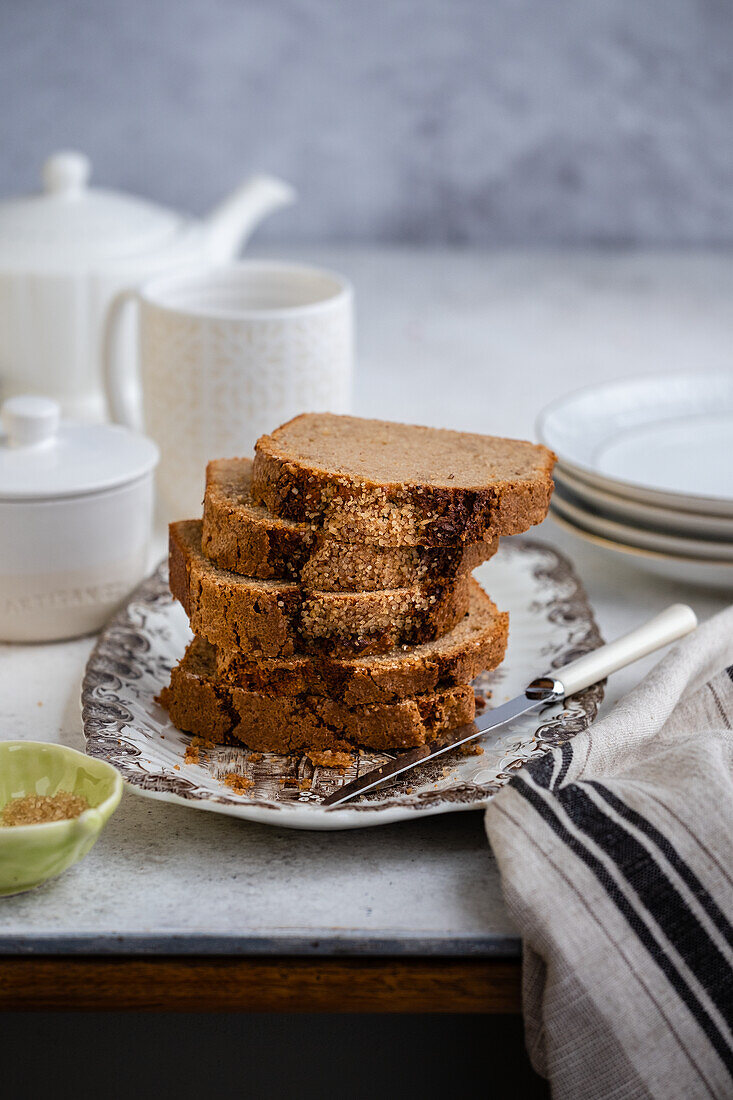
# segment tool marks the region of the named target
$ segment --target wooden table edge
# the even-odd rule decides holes
[[[174,1011],[193,1012],[236,1011],[250,1012],[477,1013],[512,1014],[520,1012],[521,963],[519,959],[391,958],[346,958],[175,956],[139,957],[1,956],[0,961],[0,1011],[53,1010]]]

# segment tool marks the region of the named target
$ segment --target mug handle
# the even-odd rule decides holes
[[[141,427],[141,413],[139,397],[135,397],[135,389],[139,393],[139,380],[124,362],[120,349],[121,337],[120,326],[127,307],[134,303],[139,303],[139,295],[135,289],[127,289],[117,294],[110,304],[105,321],[103,335],[103,378],[106,398],[111,421],[139,431]]]

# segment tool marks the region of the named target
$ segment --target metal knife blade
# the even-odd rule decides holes
[[[497,727],[507,723],[534,709],[562,698],[562,691],[555,690],[560,686],[550,678],[534,681],[525,693],[489,711],[478,721],[451,731],[452,736],[449,742],[439,741],[412,749],[375,768],[333,792],[321,802],[321,806],[328,807],[338,806],[376,787],[424,762],[444,754],[487,733]]]
[[[689,606],[678,604],[668,608],[652,619],[612,642],[583,654],[552,673],[533,680],[522,695],[488,712],[477,724],[451,731],[450,742],[441,741],[417,748],[401,755],[332,793],[320,804],[329,808],[338,806],[423,762],[439,756],[488,732],[532,710],[578,692],[644,656],[688,634],[697,624],[695,613]]]

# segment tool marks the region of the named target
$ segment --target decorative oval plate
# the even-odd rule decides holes
[[[367,794],[347,806],[324,809],[318,803],[335,788],[389,758],[380,753],[357,756],[344,773],[314,765],[305,757],[250,753],[246,748],[219,747],[199,754],[196,764],[185,759],[191,738],[175,729],[155,700],[191,637],[184,611],[169,595],[165,565],[161,565],[102,633],[88,663],[82,689],[83,715],[87,754],[112,763],[134,790],[147,796],[284,827],[304,829],[342,829],[384,824],[440,813],[482,808],[519,766],[590,725],[604,694],[599,684],[564,702],[525,717],[478,740],[480,755],[462,755],[458,750],[420,767],[388,787]],[[474,685],[496,704],[518,695],[535,676],[556,668],[602,643],[585,593],[567,560],[545,544],[517,538],[503,541],[497,556],[475,573],[499,606],[510,613],[509,647],[503,666],[478,678]],[[235,791],[224,779],[232,773],[246,777],[244,793]]]

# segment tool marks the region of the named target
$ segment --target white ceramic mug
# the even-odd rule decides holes
[[[119,296],[111,306],[104,338],[105,380],[112,419],[137,428],[141,423],[162,450],[157,483],[168,518],[194,517],[200,515],[206,463],[212,458],[251,455],[257,438],[292,417],[306,411],[349,412],[353,355],[353,296],[350,284],[341,276],[325,270],[282,262],[246,261],[200,273],[160,278]],[[139,310],[140,381],[137,394],[127,366],[130,360],[119,353],[122,316],[133,302]]]

